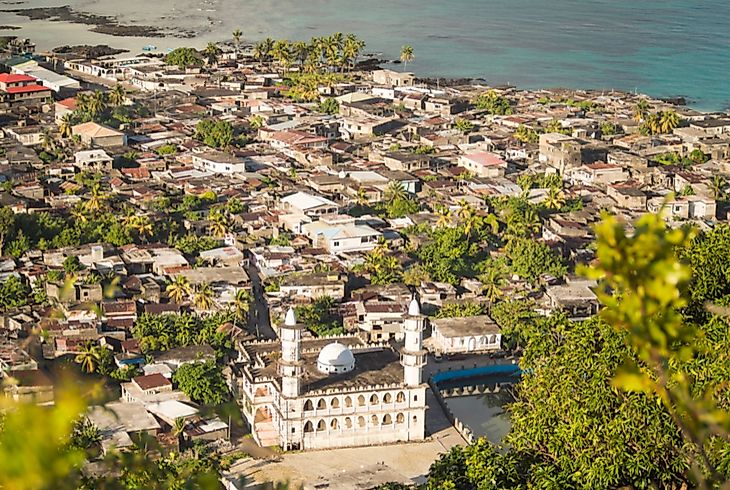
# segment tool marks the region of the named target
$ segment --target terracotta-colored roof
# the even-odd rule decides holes
[[[46,91],[50,91],[50,88],[40,85],[27,85],[25,86],[21,86],[7,87],[4,91],[9,94],[26,93],[39,92]]]
[[[0,83],[13,83],[32,82],[38,80],[34,77],[22,74],[16,74],[4,73],[0,75]]]
[[[148,375],[140,376],[133,378],[133,382],[138,385],[140,389],[145,390],[145,391],[150,389],[163,387],[164,386],[169,386],[172,384],[171,381],[166,378],[161,374],[156,373]]]

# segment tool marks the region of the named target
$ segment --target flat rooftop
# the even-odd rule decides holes
[[[477,335],[483,335],[500,334],[501,330],[497,324],[487,315],[478,315],[480,316],[432,319],[431,324],[436,328],[446,337],[461,337]]]

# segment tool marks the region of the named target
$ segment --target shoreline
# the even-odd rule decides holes
[[[146,44],[157,44],[159,53],[164,53],[165,49],[186,46],[202,49],[207,42],[226,42],[220,35],[217,39],[210,39],[210,33],[199,33],[179,27],[161,28],[148,25],[134,25],[121,22],[117,16],[95,14],[76,10],[68,5],[57,7],[37,7],[6,9],[0,10],[27,19],[29,24],[25,26],[5,25],[0,26],[0,31],[5,30],[9,33],[0,33],[0,38],[19,37],[28,37],[34,40],[34,32],[26,34],[20,32],[42,22],[48,22],[63,26],[84,26],[84,32],[101,35],[104,40],[91,40],[87,43],[81,42],[73,42],[68,38],[77,38],[78,34],[57,39],[58,44],[42,51],[53,52],[72,46],[105,47],[118,52],[107,56],[113,56],[124,53],[135,55],[145,54],[141,48]],[[632,94],[645,95],[653,99],[679,106],[685,106],[704,113],[730,113],[730,103],[723,106],[708,104],[702,98],[683,94],[660,95],[650,90],[635,90],[592,86],[567,84],[559,88],[534,83],[502,83],[498,77],[472,76],[445,76],[427,68],[420,70],[409,70],[415,73],[418,81],[445,87],[469,84],[483,84],[496,87],[503,86],[512,86],[525,90],[542,90],[551,91],[560,90]],[[400,60],[384,59],[381,52],[379,60],[364,59],[359,62],[371,65],[367,70],[378,64],[397,71],[400,64]],[[255,42],[247,39],[246,44]],[[116,39],[124,42],[114,43]],[[138,41],[140,47],[135,47]]]

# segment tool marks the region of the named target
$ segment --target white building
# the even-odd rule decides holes
[[[422,345],[426,318],[421,315],[418,303],[412,300],[405,323],[405,342],[399,353],[387,344],[367,344],[357,337],[340,337],[336,339],[301,339],[302,325],[297,323],[294,311],[290,309],[280,330],[281,341],[261,341],[239,345],[240,356],[232,377],[233,389],[241,403],[243,413],[257,442],[264,446],[278,445],[285,450],[323,449],[340,447],[377,445],[406,441],[421,441],[425,438],[426,385],[421,377],[426,358]]]
[[[111,171],[113,164],[113,158],[101,149],[89,150],[79,151],[74,154],[75,161],[74,166],[83,171],[86,170]]]
[[[338,206],[335,202],[320,196],[302,192],[296,192],[296,193],[286,196],[281,199],[281,205],[283,210],[295,214],[305,215],[311,217],[316,217],[329,214],[336,214],[338,211]]]
[[[224,152],[210,150],[203,153],[192,155],[192,162],[194,167],[199,170],[208,171],[219,174],[242,174],[246,172],[246,165],[245,160]]]
[[[501,328],[487,315],[467,317],[431,319],[432,333],[430,340],[432,350],[442,353],[460,353],[492,351],[501,350]]]
[[[354,218],[347,216],[338,216],[331,218],[323,218],[319,221],[305,224],[301,226],[301,231],[310,238],[316,247],[322,247],[332,254],[355,252],[366,252],[375,248],[382,233],[365,224],[358,224]]]

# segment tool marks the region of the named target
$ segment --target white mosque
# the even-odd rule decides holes
[[[280,341],[262,341],[240,344],[240,356],[234,372],[234,389],[255,440],[262,446],[279,446],[285,450],[299,450],[374,445],[404,441],[419,441],[425,439],[426,387],[421,373],[426,362],[426,352],[423,348],[423,335],[426,319],[421,313],[419,303],[413,298],[404,322],[405,342],[399,350],[387,343],[370,344],[355,336],[319,339],[301,339],[302,325],[298,323],[293,308],[288,311],[280,331]]]

